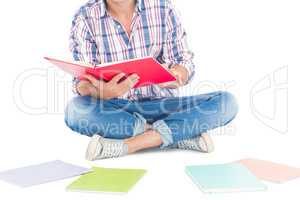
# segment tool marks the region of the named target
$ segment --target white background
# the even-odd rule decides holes
[[[123,167],[142,168],[147,169],[148,173],[128,195],[89,194],[66,192],[65,188],[74,178],[27,189],[22,189],[0,182],[0,199],[7,199],[132,199],[246,199],[300,199],[300,179],[279,185],[268,183],[269,188],[267,192],[205,195],[184,175],[184,166],[191,164],[212,164],[229,162],[248,157],[264,159],[300,167],[300,132],[298,126],[299,122],[299,90],[300,20],[300,7],[297,1],[285,0],[278,1],[256,0],[247,1],[241,0],[212,0],[208,1],[198,0],[174,0],[181,13],[183,22],[187,30],[191,48],[195,53],[195,62],[197,66],[197,76],[192,85],[183,90],[183,94],[198,93],[220,89],[226,89],[235,94],[239,102],[240,112],[233,124],[229,127],[214,131],[215,152],[207,155],[188,151],[156,152],[142,153],[121,158],[88,163],[84,159],[85,149],[89,138],[72,133],[63,123],[63,110],[64,104],[70,96],[64,94],[62,84],[70,79],[60,73],[53,76],[53,68],[42,59],[43,56],[70,57],[68,49],[68,35],[73,14],[86,1],[82,0],[65,1],[59,0],[44,1],[22,0],[10,1],[1,1],[0,10],[0,40],[1,76],[0,90],[1,94],[0,115],[0,171],[12,168],[58,159],[85,166]],[[253,104],[249,101],[253,96]],[[288,68],[288,78],[286,72]]]

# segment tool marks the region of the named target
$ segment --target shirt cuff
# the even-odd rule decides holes
[[[72,83],[72,90],[74,94],[80,95],[80,94],[77,89],[77,86],[80,81],[79,79],[75,78],[73,78]]]

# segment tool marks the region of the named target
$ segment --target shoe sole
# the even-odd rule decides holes
[[[99,141],[101,137],[102,136],[97,135],[93,135],[88,145],[85,157],[86,159],[86,160],[90,161],[94,161],[97,155],[97,152],[96,152],[98,145],[102,145],[99,142]]]

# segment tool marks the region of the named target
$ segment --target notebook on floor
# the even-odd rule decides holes
[[[237,161],[247,167],[249,170],[259,178],[263,180],[269,181],[277,183],[282,183],[300,177],[300,168],[297,168],[285,165],[257,159],[244,159],[239,161]]]
[[[27,187],[41,184],[53,181],[55,181],[80,175],[91,171],[91,169],[86,168],[70,164],[59,160],[55,160],[50,162],[14,169],[2,172],[0,172],[0,179],[9,183],[22,187]]]
[[[191,166],[186,166],[186,172],[192,180],[203,192],[208,193],[236,192],[251,191],[260,191],[268,189],[264,184],[249,171],[246,167],[241,164],[237,163],[232,163],[230,164],[207,165]]]
[[[103,168],[93,167],[93,172],[83,175],[76,180],[67,187],[67,190],[73,191],[92,192],[118,193],[127,193],[144,175],[146,171],[141,169],[121,169]]]

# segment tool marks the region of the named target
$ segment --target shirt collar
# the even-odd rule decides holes
[[[100,17],[102,18],[106,16],[107,16],[106,0],[100,0],[100,10],[101,12]],[[139,13],[143,10],[143,0],[136,0],[136,12]]]

